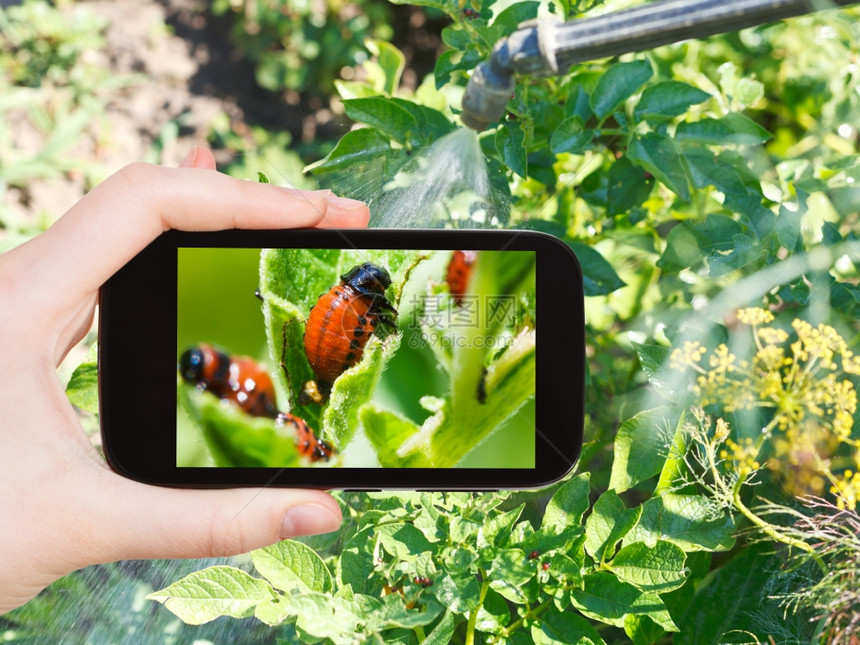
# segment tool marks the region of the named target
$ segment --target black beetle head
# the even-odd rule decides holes
[[[391,285],[392,280],[386,269],[377,266],[371,263],[365,263],[354,267],[347,273],[341,276],[341,282],[347,284],[360,293],[368,293],[383,294],[387,288]]]

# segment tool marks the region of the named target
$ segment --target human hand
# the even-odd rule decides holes
[[[91,326],[100,285],[166,229],[215,230],[234,228],[366,227],[370,214],[363,203],[335,197],[327,191],[300,191],[233,179],[214,171],[215,162],[210,151],[196,147],[177,170],[136,163],[111,176],[75,205],[45,233],[0,256],[0,614],[20,606],[58,578],[81,567],[123,559],[215,557],[243,553],[288,537],[334,531],[341,522],[338,504],[323,491],[278,489],[180,490],[151,486],[125,479],[109,469],[87,438],[57,378],[56,367]]]

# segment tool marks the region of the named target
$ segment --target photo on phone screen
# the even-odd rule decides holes
[[[534,469],[536,465],[536,252],[532,250],[462,250],[180,247],[176,251],[176,468],[403,468]]]

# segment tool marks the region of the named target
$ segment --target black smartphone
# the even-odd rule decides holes
[[[100,296],[99,380],[101,429],[105,454],[113,470],[133,479],[159,485],[198,487],[273,485],[349,489],[486,490],[542,487],[566,475],[576,463],[582,444],[585,368],[584,300],[581,269],[571,248],[555,237],[531,231],[349,230],[166,232],[105,283]]]

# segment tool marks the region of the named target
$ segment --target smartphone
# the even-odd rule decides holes
[[[100,417],[104,451],[110,466],[121,475],[152,484],[186,487],[281,486],[348,489],[479,490],[539,488],[559,479],[572,470],[582,446],[585,369],[584,295],[580,265],[570,247],[553,236],[530,231],[362,230],[241,230],[164,233],[106,282],[100,294],[99,371]]]

